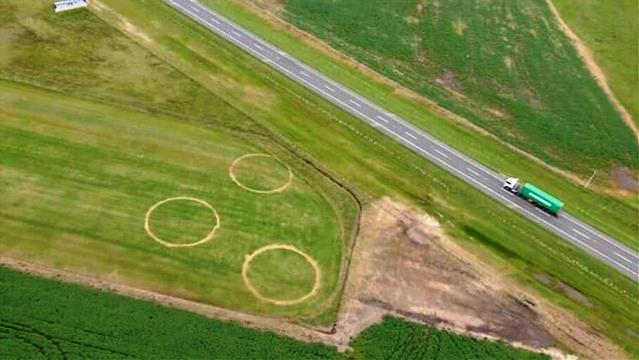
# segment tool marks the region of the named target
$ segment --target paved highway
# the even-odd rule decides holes
[[[610,237],[579,221],[565,212],[556,217],[546,213],[513,194],[501,188],[504,177],[477,163],[393,114],[383,109],[316,71],[229,20],[196,1],[190,0],[164,0],[170,5],[218,35],[239,47],[339,107],[372,126],[460,178],[481,191],[598,258],[635,280],[639,282],[639,255]]]

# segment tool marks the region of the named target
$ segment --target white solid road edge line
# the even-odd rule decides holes
[[[569,214],[563,217],[568,221],[579,227],[584,230],[592,234],[593,236],[606,242],[627,254],[635,258],[639,259],[639,255],[631,250],[626,248],[614,240],[609,239],[606,235],[602,233],[595,229],[590,229],[584,224],[580,223],[572,218]]]
[[[631,273],[631,274],[636,275],[634,270],[629,269],[625,266],[619,263],[607,255],[594,248],[590,245],[574,237],[562,230],[525,208],[519,207],[519,209],[526,212],[538,220],[552,228],[557,232],[561,233],[588,248],[599,255]],[[337,98],[323,91],[311,83],[306,81],[282,66],[274,62],[270,63],[296,79],[319,92],[331,98],[356,113],[374,123],[374,121],[364,114]],[[494,194],[501,199],[511,203],[509,199],[505,198],[500,194],[489,188],[483,184],[470,177],[443,161],[438,161],[452,171],[483,188],[487,191]],[[427,155],[432,156],[417,145],[388,128],[381,126],[386,130],[394,134],[399,138],[412,145],[413,148]],[[201,18],[191,12],[173,1],[169,0],[174,5],[195,17],[204,22]],[[236,43],[250,52],[255,53],[250,47],[240,42]]]

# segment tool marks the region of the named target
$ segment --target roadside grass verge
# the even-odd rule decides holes
[[[255,124],[239,111],[227,105],[220,99],[207,92],[204,88],[164,62],[157,58],[115,29],[87,11],[77,11],[55,14],[51,9],[51,2],[44,0],[23,1],[17,0],[6,0],[0,4],[0,78],[10,79],[56,90],[67,93],[125,105],[147,112],[177,114],[181,117],[208,126],[222,125],[256,131]]]
[[[582,39],[593,53],[598,63],[605,71],[610,85],[618,98],[631,115],[635,123],[639,124],[639,74],[636,70],[639,66],[639,19],[636,15],[639,11],[639,4],[634,0],[606,1],[586,0],[580,1],[577,7],[573,2],[564,0],[552,0],[562,17],[576,34]]]
[[[301,154],[311,163],[351,186],[364,202],[388,195],[408,200],[438,218],[450,235],[500,266],[504,272],[537,290],[552,301],[576,313],[593,326],[609,336],[632,354],[636,354],[632,332],[639,330],[639,319],[635,311],[637,304],[636,283],[492,200],[368,126],[346,114],[178,13],[168,6],[157,6],[145,3],[109,1],[102,0],[94,10],[100,17],[119,27],[123,16],[154,41],[141,44],[159,57],[165,60],[270,130],[275,138]],[[586,307],[554,289],[535,280],[536,273],[546,273],[582,292],[594,306]],[[271,101],[265,103],[242,95],[245,88],[268,89]],[[626,208],[625,216],[618,214],[609,218],[632,223],[632,209]],[[211,79],[225,78],[228,86],[221,86]],[[585,197],[594,203],[594,193],[585,192]],[[268,27],[254,17],[250,17],[257,25]],[[633,232],[627,231],[626,239],[634,239]]]
[[[402,96],[396,87],[381,82],[340,61],[334,59],[289,31],[274,25],[236,2],[205,0],[212,8],[311,66],[392,112],[414,123],[438,138],[483,164],[504,175],[515,176],[535,184],[566,202],[566,210],[577,217],[614,237],[635,250],[639,250],[639,225],[635,220],[639,212],[639,203],[636,196],[619,199],[593,189],[585,189],[579,184],[555,171],[513,151],[489,136],[482,135],[475,130],[439,115],[421,102],[410,97]],[[594,182],[607,186],[602,176],[597,176]],[[200,83],[207,81],[202,77]]]
[[[509,347],[501,343],[477,340],[391,318],[365,332],[352,343],[355,353],[338,353],[336,348],[322,344],[301,342],[288,337],[244,327],[236,324],[210,319],[191,313],[72,284],[67,284],[19,273],[0,266],[0,286],[3,290],[0,294],[0,356],[4,358],[101,358],[182,359],[187,358],[248,359],[375,359],[387,358],[389,341],[407,345],[406,351],[414,350],[413,359],[442,359],[459,358],[460,351],[472,350],[473,359],[545,359],[540,355]],[[412,354],[407,352],[396,354]]]
[[[639,169],[639,161],[636,138],[617,113],[609,100],[587,70],[568,38],[564,35],[545,3],[532,0],[514,2],[457,0],[438,3],[414,1],[335,1],[327,3],[301,0],[285,0],[283,17],[294,25],[315,35],[383,75],[435,101],[447,109],[464,117],[508,142],[556,167],[585,175],[591,174],[593,170],[608,172],[616,167],[624,166],[635,170]]]
[[[346,230],[355,219],[355,212],[341,212],[356,208],[348,194],[274,144],[262,138],[194,127],[171,118],[151,116],[3,80],[0,84],[0,110],[3,120],[0,126],[0,229],[0,253],[20,259],[28,259],[63,269],[85,272],[100,278],[114,278],[128,284],[227,308],[298,319],[335,316],[345,244],[352,234]],[[256,299],[244,286],[241,275],[244,256],[272,242],[293,245],[313,256],[320,265],[323,277],[319,293],[305,302],[286,307],[272,305]],[[177,196],[186,196],[207,201],[219,215],[219,227],[210,241],[191,247],[169,248],[153,240],[145,231],[145,213],[157,202]],[[267,152],[279,157],[292,168],[295,178],[285,192],[273,195],[255,194],[240,188],[228,177],[228,169],[234,159],[244,153]],[[217,224],[209,209],[187,201],[166,203],[151,214],[150,230],[167,243],[185,244],[197,242]],[[314,284],[297,282],[277,287],[281,298],[296,297]],[[271,171],[255,163],[246,165],[253,174]],[[267,260],[258,270],[278,269],[283,265]],[[306,268],[294,267],[288,267],[291,276],[305,274]]]

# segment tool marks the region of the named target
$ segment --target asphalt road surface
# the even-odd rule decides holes
[[[477,163],[407,122],[388,112],[336,82],[331,80],[229,20],[196,1],[188,0],[164,0],[170,5],[218,35],[232,43],[339,107],[452,173],[476,188],[568,241],[598,258],[635,280],[639,282],[639,255],[608,236],[585,224],[563,211],[558,217],[550,215],[501,187],[504,177]]]

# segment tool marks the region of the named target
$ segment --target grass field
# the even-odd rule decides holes
[[[353,221],[336,211],[328,199],[348,196],[335,187],[332,194],[323,194],[331,183],[320,184],[312,169],[294,162],[290,163],[296,175],[285,192],[273,195],[255,194],[242,189],[230,180],[227,170],[234,159],[246,153],[269,152],[286,157],[291,156],[273,146],[219,131],[204,130],[164,118],[152,117],[3,81],[0,85],[0,111],[3,115],[0,168],[0,226],[3,230],[0,240],[0,252],[57,266],[120,279],[124,282],[225,307],[260,313],[313,317],[334,306],[331,295],[337,290],[346,227],[341,221]],[[258,300],[242,285],[241,270],[244,255],[271,243],[291,244],[307,252],[317,260],[322,270],[322,285],[317,296],[293,307],[276,307]],[[177,196],[188,196],[208,202],[219,215],[219,227],[211,240],[194,247],[170,248],[152,240],[143,227],[146,212],[154,203]],[[163,204],[150,215],[150,230],[167,243],[192,244],[203,238],[217,224],[211,210],[201,204],[182,200]],[[297,265],[297,259],[262,257],[253,272],[252,282],[268,291],[276,291],[281,298],[296,298],[313,286],[313,282],[266,282],[265,275],[306,279],[307,267]],[[272,171],[263,163],[247,161],[244,166],[255,174]]]
[[[636,70],[639,66],[639,20],[637,16],[639,5],[637,1],[629,0],[611,1],[581,0],[577,7],[573,2],[564,0],[553,0],[561,15],[571,28],[586,44],[593,53],[598,63],[605,70],[610,86],[620,101],[633,117],[634,121],[639,124],[639,74]]]
[[[0,267],[0,286],[3,290],[0,294],[0,357],[4,359],[18,358],[27,359],[74,359],[78,358],[109,359],[131,358],[146,359],[210,358],[223,359],[341,359],[336,349],[325,345],[304,343],[285,337],[207,318],[184,311],[169,308],[100,291],[90,290],[77,285],[66,284],[22,274]]]
[[[334,1],[329,3],[303,0],[286,0],[284,17],[293,24],[318,36],[336,48],[391,79],[436,101],[446,108],[463,116],[501,138],[557,167],[588,175],[594,170],[606,172],[617,166],[639,169],[636,139],[622,121],[607,98],[586,70],[574,48],[558,27],[545,3],[537,1],[502,2],[498,1],[450,1],[442,2],[407,0],[401,1]],[[628,66],[628,72],[636,67]]]
[[[634,311],[637,301],[634,282],[503,207],[476,191],[470,191],[465,184],[391,140],[332,106],[184,17],[178,15],[169,7],[157,7],[142,3],[102,1],[110,10],[102,8],[96,12],[104,19],[117,25],[119,21],[115,14],[123,16],[153,40],[144,46],[205,86],[212,92],[243,111],[313,162],[351,186],[365,202],[386,194],[408,200],[437,217],[449,234],[487,258],[519,281],[536,290],[552,301],[569,309],[606,334],[630,352],[636,353],[632,331],[639,330],[639,318]],[[607,218],[608,226],[618,221],[625,222],[634,229],[634,208],[584,191],[586,203],[592,201],[593,207],[589,211],[604,210],[598,200],[620,210]],[[534,274],[548,273],[582,292],[594,305],[588,308],[534,279]],[[273,100],[266,104],[238,95],[238,91],[247,87],[257,88],[268,87]],[[255,17],[227,3],[220,3],[226,14],[266,29],[271,29]],[[210,80],[211,76],[228,79],[235,87],[222,87]],[[633,229],[625,232],[629,243],[637,243]],[[164,24],[156,28],[152,24]]]
[[[407,342],[414,347],[423,347],[421,340],[438,339],[428,342],[431,356],[420,359],[442,359],[459,358],[458,350],[444,345],[452,342],[460,348],[473,350],[472,359],[541,359],[545,357],[508,347],[502,344],[475,340],[390,318],[370,329],[354,342],[355,353],[339,354],[335,348],[324,345],[299,342],[290,338],[206,318],[190,313],[120,296],[22,274],[0,267],[0,286],[3,290],[0,294],[0,358],[13,358],[45,359],[104,358],[182,359],[187,358],[248,359],[381,359],[390,340]]]
[[[275,139],[303,156],[305,162],[315,165],[354,189],[364,203],[387,194],[408,201],[437,217],[450,235],[492,261],[512,277],[543,294],[553,302],[571,310],[635,355],[633,332],[639,331],[639,320],[634,311],[637,301],[633,282],[486,197],[455,178],[322,100],[176,13],[168,7],[148,2],[103,1],[92,1],[93,11],[100,16],[90,23],[99,23],[102,18],[110,25],[116,26],[155,56],[203,87],[213,99],[241,111],[241,115],[257,123],[256,128],[270,130]],[[628,243],[635,244],[634,207],[581,189],[566,181],[553,181],[553,176],[536,165],[522,166],[522,159],[465,128],[445,123],[419,105],[391,97],[392,89],[381,87],[354,72],[331,63],[321,54],[293,49],[292,53],[314,58],[319,65],[344,76],[350,86],[365,93],[400,114],[425,114],[423,118],[440,130],[433,132],[438,135],[447,134],[484,162],[506,165],[509,173],[536,174],[551,192],[563,195],[571,210],[609,231]],[[229,2],[215,4],[231,16],[274,38],[283,37],[293,45],[298,44],[256,17]],[[545,273],[581,291],[594,306],[587,308],[554,289],[535,281],[534,274]],[[158,246],[143,234],[143,216],[148,207],[163,199],[155,196],[145,203],[135,221],[136,234],[150,246]],[[330,196],[330,203],[340,214],[353,214],[349,197]],[[117,113],[124,112],[133,133],[140,118],[155,122],[157,118],[119,109]],[[207,134],[215,132],[189,126],[195,139],[205,138],[210,147],[216,144]],[[206,198],[220,213],[222,225],[227,217],[218,204],[217,190],[210,189],[210,198]],[[300,167],[294,158],[278,151],[278,157],[293,167],[296,182]],[[235,219],[242,226],[264,226],[237,211]],[[40,92],[3,81],[4,86],[21,88],[9,91],[14,98],[22,92]],[[328,197],[336,191],[319,180],[307,182],[323,188],[322,194]],[[170,180],[182,188],[186,178],[169,172]],[[174,158],[194,144],[190,140],[181,142]],[[234,274],[229,286],[215,289],[217,296],[230,290],[238,276]],[[157,274],[143,269],[136,275],[153,281]],[[297,223],[300,212],[292,209],[285,221]],[[39,11],[35,17],[46,16],[55,25],[61,18]],[[264,151],[246,143],[244,134],[240,142],[247,151]],[[37,236],[46,237],[45,229],[39,230],[35,221],[26,231],[40,231]],[[164,176],[163,172],[146,174],[148,183]],[[127,89],[109,88],[114,99]],[[159,119],[160,127],[167,121],[172,124],[170,140],[173,136],[175,121]],[[216,236],[218,240],[228,235],[222,226]],[[6,174],[11,184],[22,174]],[[97,226],[99,218],[87,214],[90,223]],[[145,261],[128,265],[152,267],[152,263]],[[206,172],[206,184],[219,175]],[[30,109],[12,107],[8,111],[26,112]],[[84,27],[79,25],[68,36],[81,32]],[[123,123],[111,114],[107,118],[117,124]],[[22,141],[18,146],[29,149],[30,143]],[[71,97],[65,103],[85,102]],[[78,11],[64,17],[85,16]],[[32,169],[30,176],[39,176],[39,169]],[[242,257],[230,260],[241,266]],[[315,178],[315,172],[309,171],[303,175]],[[222,118],[223,123],[233,124],[230,118]],[[320,242],[317,247],[328,246],[331,242]],[[350,233],[349,225],[346,221],[344,233]],[[224,180],[231,184],[225,168]],[[192,236],[201,235],[202,226]],[[187,195],[172,192],[166,196]],[[89,90],[81,96],[93,96]],[[72,45],[64,51],[73,53]],[[75,111],[75,104],[65,111]],[[135,175],[146,175],[137,169]],[[333,318],[325,316],[324,324]],[[42,0],[42,8],[50,5]],[[83,78],[87,73],[75,72]],[[316,258],[316,251],[307,251]],[[156,151],[162,152],[161,143]]]
[[[130,106],[147,112],[177,114],[181,117],[208,126],[223,125],[257,131],[251,121],[239,111],[226,105],[219,98],[213,97],[201,86],[151,54],[110,26],[87,12],[64,13],[55,17],[47,1],[31,1],[27,2],[11,0],[0,3],[0,78],[11,79],[74,94]]]
[[[582,186],[512,151],[489,137],[481,135],[474,130],[436,114],[422,103],[409,97],[402,96],[396,88],[380,82],[319,50],[285,29],[274,26],[251,11],[232,2],[205,0],[212,7],[291,54],[396,114],[417,124],[435,136],[498,172],[504,174],[513,175],[532,182],[562,199],[566,204],[566,209],[572,214],[595,226],[635,249],[639,249],[639,239],[636,235],[639,231],[639,224],[634,220],[639,212],[639,203],[636,196],[630,196],[625,199],[612,198],[597,191],[609,187],[605,174],[598,174],[593,183],[594,190],[584,190]],[[200,82],[205,83],[209,80],[204,76],[198,74],[203,70],[183,69],[190,74],[197,74]],[[187,52],[181,52],[182,56],[202,56],[200,50],[197,55]],[[155,53],[170,61],[169,56],[157,50]],[[163,40],[166,46],[171,46],[171,38]],[[193,34],[183,34],[183,39],[192,38]],[[135,13],[134,9],[127,9],[128,14]],[[377,135],[372,135],[377,142]]]

